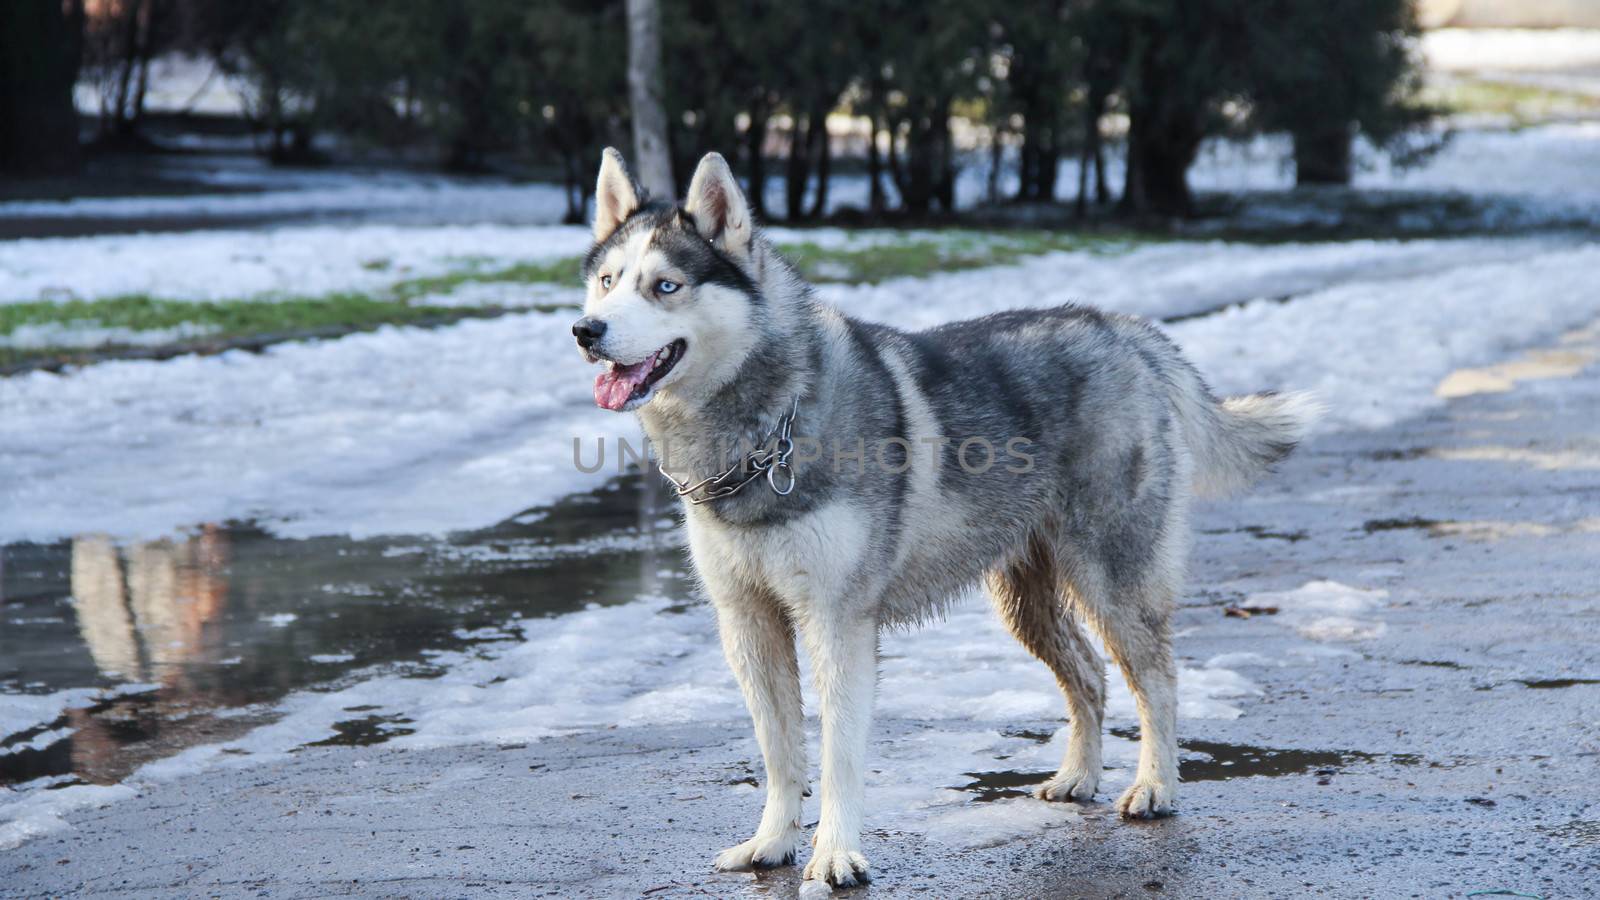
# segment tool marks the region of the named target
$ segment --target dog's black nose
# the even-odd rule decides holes
[[[583,317],[573,325],[572,332],[581,348],[590,349],[602,338],[606,329],[606,322],[592,317]]]

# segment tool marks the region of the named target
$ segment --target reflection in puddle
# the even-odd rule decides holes
[[[229,740],[273,717],[270,704],[297,689],[338,684],[373,666],[408,677],[438,677],[428,654],[506,639],[518,632],[507,623],[655,595],[686,604],[692,599],[672,507],[654,482],[632,476],[488,529],[441,538],[394,537],[358,541],[340,537],[284,541],[250,525],[205,526],[191,536],[129,544],[94,535],[50,544],[0,546],[0,708],[9,695],[102,689],[103,693],[13,734],[0,733],[0,785],[66,774],[93,783],[114,783],[142,764],[194,745]],[[363,743],[402,733],[402,721],[353,715],[330,743]]]

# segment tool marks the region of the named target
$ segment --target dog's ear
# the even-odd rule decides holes
[[[611,235],[621,223],[641,206],[640,192],[628,171],[622,156],[615,148],[607,147],[603,152],[595,193],[595,214],[593,229],[595,241],[602,241]]]
[[[747,201],[724,158],[713,151],[702,159],[693,176],[683,208],[691,215],[700,234],[726,252],[741,257],[749,255],[753,226]]]

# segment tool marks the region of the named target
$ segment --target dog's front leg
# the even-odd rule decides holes
[[[806,783],[802,703],[793,627],[781,606],[771,596],[719,596],[712,592],[724,653],[746,698],[766,767],[767,797],[762,819],[753,838],[719,853],[715,865],[721,870],[743,870],[793,864],[801,843],[801,802]]]
[[[813,665],[813,672],[819,696],[822,731],[821,774],[821,811],[813,856],[803,873],[806,879],[822,879],[835,886],[848,886],[869,880],[868,862],[860,850],[865,768],[876,680],[877,624],[867,618],[838,616],[825,612],[806,622],[804,635]]]

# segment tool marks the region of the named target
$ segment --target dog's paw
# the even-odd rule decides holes
[[[805,868],[804,879],[823,881],[834,887],[847,887],[870,882],[869,864],[863,854],[858,851],[841,849],[831,849],[819,847]]]
[[[1136,782],[1125,791],[1117,802],[1117,808],[1124,818],[1137,819],[1150,819],[1172,815],[1175,810],[1176,792],[1174,785],[1142,780]]]
[[[1075,769],[1060,772],[1050,780],[1037,787],[1034,791],[1034,796],[1042,800],[1058,802],[1086,802],[1091,801],[1098,787],[1098,773]]]
[[[802,841],[800,830],[790,828],[780,835],[772,836],[760,835],[721,852],[715,859],[715,869],[722,871],[745,871],[791,865],[795,863]]]

